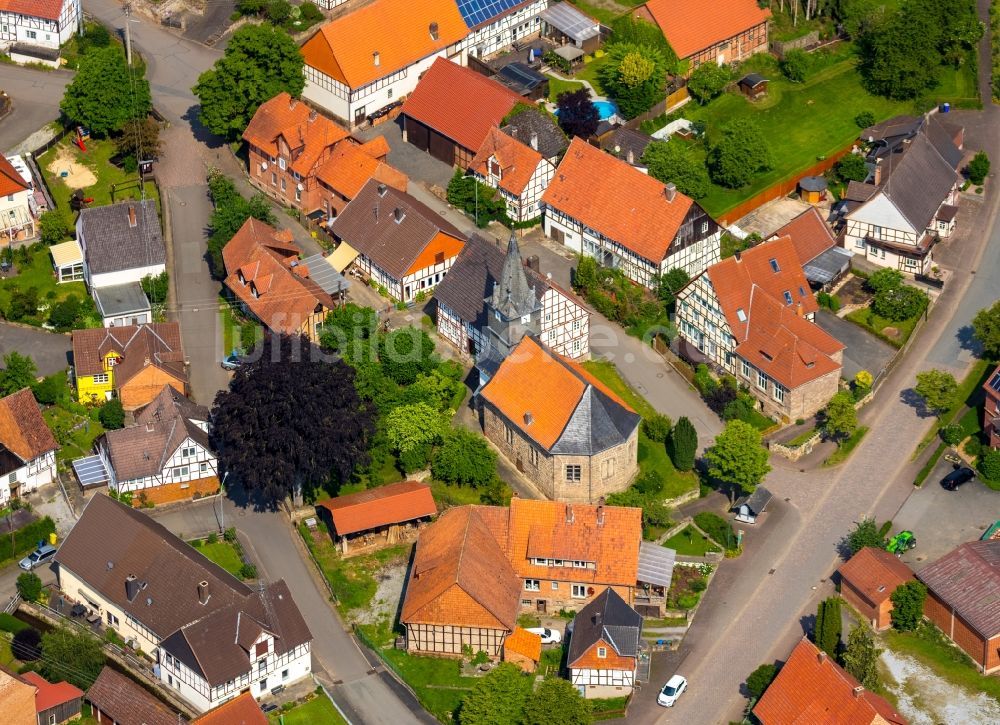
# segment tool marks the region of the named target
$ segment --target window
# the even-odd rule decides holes
[[[287,680],[289,675],[289,671],[290,670],[286,669],[282,671],[282,680]]]
[[[112,612],[108,611],[106,614],[107,624],[116,628],[119,624],[119,619]]]
[[[267,658],[265,657],[258,660],[257,664],[259,673],[266,671],[267,667]]]
[[[443,264],[445,260],[444,252],[437,252],[435,255],[434,264],[436,265]]]
[[[573,598],[586,598],[587,594],[586,585],[577,584],[573,584],[571,588],[571,593]]]
[[[865,242],[863,238],[859,238],[855,239],[855,247],[860,249],[864,249],[865,247]]]
[[[806,294],[803,286],[799,286],[799,293],[800,297],[805,297],[805,293]]]
[[[557,581],[552,581],[551,584],[551,589],[554,590],[558,590],[559,586]]]
[[[790,291],[787,290],[783,292],[783,296],[786,304],[792,304],[793,300]]]
[[[393,95],[393,88],[390,87],[387,91],[387,97],[388,99],[392,99]]]
[[[785,392],[783,387],[777,384],[773,385],[773,396],[775,400],[779,402],[783,402]]]
[[[780,267],[777,260],[772,257],[769,262],[773,272],[776,273],[780,272]]]
[[[201,462],[199,466],[199,471],[204,472],[208,471],[208,463],[206,462]]]
[[[505,441],[508,446],[512,446],[514,439],[513,435],[513,431],[511,427],[504,425],[504,435]]]
[[[9,485],[13,485],[16,484],[17,480],[17,474],[18,473],[14,472],[10,474],[9,473],[8,480]]]
[[[746,360],[742,360],[742,367],[741,365],[742,374],[745,378],[749,378],[751,374],[751,367]]]
[[[196,448],[192,446],[182,448],[182,457],[185,458],[194,457],[196,454]]]
[[[707,221],[703,221],[701,224],[701,234],[704,234],[708,232],[709,225]]]
[[[278,165],[281,170],[285,170],[287,167],[286,161],[283,157],[279,157],[278,161]]]
[[[119,364],[121,360],[121,358],[117,356],[112,356],[107,359],[107,365],[109,368],[115,366]]]
[[[577,331],[580,327],[580,320],[574,320],[572,325],[572,329]]]
[[[528,599],[522,599],[521,602],[522,606],[531,606],[532,602],[532,600]]]
[[[180,466],[172,469],[172,477],[181,477],[189,475],[189,466]]]
[[[614,475],[615,471],[615,459],[610,459],[603,461],[602,465],[603,471],[603,478],[610,478]]]
[[[297,201],[301,201],[302,194],[301,190],[300,190],[297,185],[295,192],[295,200]]]
[[[576,353],[577,352],[581,349],[581,344],[580,340],[574,340],[573,343],[573,349]]]
[[[271,184],[276,186],[277,182],[277,176],[275,172],[271,172]]]
[[[529,450],[529,463],[535,466],[539,465],[538,464],[538,450],[532,446]]]
[[[536,579],[526,579],[524,587],[526,591],[540,591],[540,581]]]
[[[287,189],[287,183],[285,178],[281,178],[280,183],[280,187],[282,192],[285,192]]]
[[[37,37],[37,32],[35,31],[30,30],[26,31],[26,37],[29,39],[36,39]]]
[[[571,483],[576,482],[580,482],[582,478],[582,469],[580,464],[576,464],[565,465],[565,480]]]
[[[607,648],[605,647],[598,647],[597,650],[597,654],[598,658],[606,658],[607,654]]]
[[[573,567],[576,568],[588,568],[588,562],[584,561],[574,561],[573,563]]]
[[[267,678],[265,678],[259,681],[259,688],[262,695],[267,689],[267,682],[268,682]]]
[[[758,371],[757,380],[757,386],[761,389],[767,391],[767,379],[766,375],[762,372]]]
[[[55,713],[51,713],[48,717],[48,721],[49,725],[56,725],[56,715]]]
[[[736,313],[739,321],[744,323],[748,320],[744,309],[738,307]]]
[[[882,238],[882,228],[879,226],[872,226],[871,229],[870,236],[877,238]]]
[[[109,381],[109,375],[105,373],[99,374],[94,374],[93,379],[94,384],[107,384]]]

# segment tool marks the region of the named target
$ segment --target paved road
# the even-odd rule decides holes
[[[71,336],[48,332],[44,330],[0,322],[0,357],[14,351],[31,356],[35,362],[40,376],[45,376],[68,368],[71,345]]]
[[[34,132],[59,117],[59,105],[65,88],[74,76],[70,71],[44,71],[5,64],[0,66],[0,89],[4,90],[12,97],[13,111],[0,122],[0,152],[8,153]]]

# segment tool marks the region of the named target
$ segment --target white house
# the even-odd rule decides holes
[[[8,242],[35,236],[35,218],[32,207],[33,199],[31,186],[11,160],[0,155],[0,240]]]
[[[636,684],[637,668],[641,645],[642,617],[612,588],[608,587],[578,612],[572,623],[567,659],[570,681],[585,698],[604,698],[628,696]]]
[[[54,480],[56,467],[55,452],[59,447],[45,421],[30,389],[25,389],[0,399],[0,504],[6,504],[9,500],[34,491],[40,486],[50,483]]]
[[[84,604],[100,616],[105,626],[155,659],[154,675],[200,713],[208,710],[248,690],[256,698],[269,695],[274,688],[301,680],[311,672],[311,634],[283,580],[250,588],[143,513],[98,492],[89,502],[55,557],[58,585],[66,599]]]
[[[652,288],[656,277],[674,268],[684,269],[692,278],[720,259],[720,227],[698,204],[669,184],[664,184],[578,138],[574,138],[542,197],[545,234],[577,253],[593,257],[603,266],[620,269],[634,282]]]
[[[81,0],[0,0],[0,49],[7,53],[15,43],[56,50],[77,31],[82,21]]]
[[[165,248],[159,219],[154,200],[122,202],[105,206],[83,208],[80,213],[76,225],[77,237],[84,255],[84,279],[91,289],[137,282],[150,275],[155,276],[165,271]]]
[[[97,447],[98,455],[105,466],[109,489],[118,494],[131,493],[135,500],[143,498],[155,504],[159,504],[214,493],[219,490],[218,463],[208,443],[208,409],[195,404],[168,384],[154,400],[135,413],[135,425],[120,429],[107,431]]]
[[[555,172],[555,165],[539,153],[537,135],[528,139],[528,146],[494,127],[490,129],[486,138],[472,162],[470,169],[477,180],[497,190],[506,203],[508,216],[517,223],[541,218],[541,199]]]
[[[438,57],[446,57],[464,65],[465,57],[462,44],[469,31],[453,0],[375,0],[370,4],[353,10],[324,25],[300,47],[305,60],[304,72],[306,81],[303,98],[351,126],[360,125],[370,115],[402,99],[415,89],[422,75]]]
[[[548,6],[548,0],[507,0],[499,2],[467,2],[463,0],[452,0],[456,2],[470,32],[461,45],[471,56],[483,58],[499,52],[524,39],[539,35],[541,30],[541,20],[540,15]]]
[[[488,311],[486,301],[493,293],[495,284],[502,284],[506,258],[513,256],[512,265],[524,267],[516,241],[509,245],[506,256],[499,245],[474,234],[468,241],[453,265],[449,275],[435,289],[434,296],[437,302],[437,329],[439,334],[455,346],[462,355],[475,359],[485,350]],[[536,298],[541,302],[538,333],[540,340],[558,354],[571,359],[585,359],[589,354],[589,330],[590,312],[570,295],[536,270],[525,268],[527,282]]]

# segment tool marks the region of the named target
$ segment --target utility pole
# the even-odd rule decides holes
[[[130,18],[131,4],[129,0],[126,0],[123,6],[125,17],[125,31],[126,47],[127,63],[131,68],[132,62],[132,50],[130,26],[131,23]]]

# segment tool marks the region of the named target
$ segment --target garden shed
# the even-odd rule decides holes
[[[750,73],[739,80],[738,85],[741,92],[751,100],[755,100],[767,94],[769,80],[756,73]]]
[[[773,495],[769,490],[762,486],[758,486],[753,493],[738,500],[734,509],[736,513],[735,520],[744,523],[752,524],[756,523],[757,517],[763,514]]]
[[[564,45],[554,50],[555,54],[572,64],[578,63],[582,59],[585,54],[585,52],[581,49],[571,45]]]
[[[541,12],[539,16],[544,24],[544,35],[554,40],[573,44],[587,53],[591,53],[601,46],[600,23],[587,15],[570,3],[559,2],[551,5]]]
[[[348,555],[349,543],[354,543],[357,548],[395,544],[405,539],[407,530],[415,530],[418,524],[427,520],[438,512],[429,485],[414,481],[404,481],[356,493],[339,496],[316,503],[317,509],[321,509],[332,535],[341,547],[343,554]]]
[[[828,185],[824,176],[807,176],[800,179],[798,185],[800,193],[803,200],[811,204],[818,204],[826,198]]]

